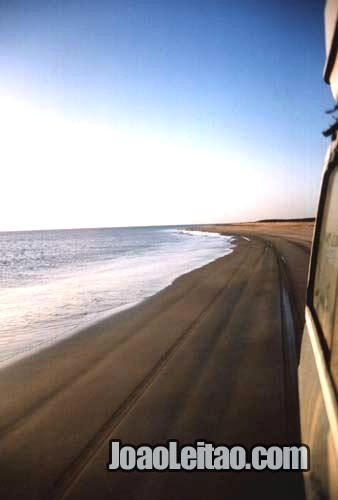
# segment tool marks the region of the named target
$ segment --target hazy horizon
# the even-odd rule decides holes
[[[28,3],[15,0],[0,7],[1,38],[0,115],[2,182],[0,231],[12,231],[181,225],[253,221],[264,219],[313,217],[316,211],[323,159],[328,142],[320,134],[330,121],[324,111],[333,105],[330,90],[321,78],[325,57],[322,3],[314,1],[276,1],[260,3],[250,0],[241,3],[231,0],[154,2],[104,1],[95,6],[90,2],[71,1],[54,4],[33,0]]]
[[[313,216],[307,217],[298,218],[298,217],[286,219],[265,219],[242,221],[224,221],[208,223],[193,223],[165,224],[143,225],[117,226],[106,226],[84,227],[61,227],[53,228],[31,229],[23,229],[0,230],[0,233],[23,232],[64,231],[98,230],[123,229],[131,229],[154,228],[170,227],[174,228],[183,227],[181,228],[196,227],[208,226],[215,225],[226,225],[233,224],[233,225],[246,223],[273,222],[289,222],[301,220],[315,219],[316,218]]]

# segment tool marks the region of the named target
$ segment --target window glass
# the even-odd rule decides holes
[[[334,330],[338,325],[336,321],[336,309],[338,306],[337,296],[338,276],[338,175],[336,167],[331,174],[329,182],[324,210],[316,265],[313,304],[328,347],[330,349]]]

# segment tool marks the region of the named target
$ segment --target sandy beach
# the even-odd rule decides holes
[[[109,456],[108,439],[119,439],[126,443],[163,443],[170,439],[177,439],[183,444],[202,439],[230,445],[239,443],[249,448],[258,443],[287,443],[299,441],[296,373],[303,319],[307,273],[313,227],[311,222],[294,222],[204,226],[200,229],[236,235],[236,247],[233,253],[180,277],[169,287],[137,306],[107,318],[56,344],[1,370],[0,375],[1,407],[0,430],[0,489],[5,500],[20,499],[166,499],[247,498],[251,496],[265,498],[302,498],[302,479],[297,472],[161,472],[107,472],[106,467]]]
[[[307,220],[300,222],[289,220],[279,221],[274,222],[270,221],[263,222],[257,222],[225,224],[204,225],[199,227],[202,230],[211,231],[229,234],[233,232],[237,234],[253,234],[280,237],[284,239],[291,239],[302,242],[308,243],[312,241],[314,226],[314,222]]]

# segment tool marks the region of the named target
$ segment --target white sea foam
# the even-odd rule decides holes
[[[222,234],[216,232],[212,232],[196,230],[188,230],[183,229],[179,230],[175,230],[182,234],[186,234],[186,235],[213,238],[230,238],[232,237],[222,235]]]

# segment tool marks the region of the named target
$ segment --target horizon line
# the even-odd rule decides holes
[[[275,222],[289,222],[296,221],[302,222],[315,220],[315,216],[311,216],[307,217],[281,218],[272,218],[249,220],[244,221],[220,222],[196,223],[172,224],[161,224],[139,225],[115,226],[106,226],[84,227],[56,228],[27,229],[14,229],[0,230],[0,233],[14,233],[31,232],[54,231],[69,231],[82,230],[125,229],[147,228],[156,227],[172,227],[201,226],[224,225],[230,225]]]

